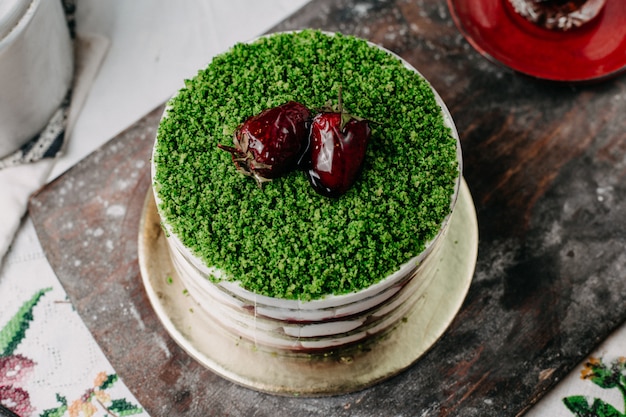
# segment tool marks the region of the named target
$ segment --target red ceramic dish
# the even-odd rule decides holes
[[[449,8],[456,25],[471,45],[480,53],[491,60],[533,77],[555,81],[574,82],[585,82],[602,80],[617,75],[626,69],[626,0],[608,0],[603,11],[592,21],[578,28],[567,31],[544,29],[530,22],[516,13],[507,0],[448,0]]]

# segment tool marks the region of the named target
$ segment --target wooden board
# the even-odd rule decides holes
[[[304,416],[359,415],[514,416],[522,414],[571,370],[626,318],[626,117],[626,78],[622,77],[591,86],[573,86],[545,83],[512,73],[485,60],[470,47],[453,24],[444,1],[315,0],[273,30],[312,27],[358,35],[374,41],[404,57],[429,79],[447,104],[460,132],[464,156],[464,175],[475,199],[480,231],[479,253],[475,276],[464,306],[444,337],[415,365],[391,380],[354,394],[325,398],[288,398],[259,393],[229,383],[201,367],[175,344],[162,327],[148,301],[141,282],[137,260],[137,231],[144,199],[149,186],[149,156],[162,107],[149,114],[36,194],[30,202],[30,213],[47,256],[77,310],[117,372],[148,412],[156,416],[193,416],[200,415],[259,416],[292,415]]]

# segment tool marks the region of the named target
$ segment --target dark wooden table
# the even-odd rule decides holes
[[[410,415],[431,416],[514,416],[523,414],[626,319],[626,76],[588,86],[557,85],[530,79],[488,62],[469,46],[452,22],[445,1],[315,0],[274,29],[281,30],[312,27],[358,35],[380,44],[407,59],[433,84],[449,107],[460,133],[464,155],[464,175],[474,196],[480,231],[479,255],[474,279],[462,310],[441,340],[416,364],[391,380],[354,394],[325,398],[288,398],[259,393],[229,383],[197,364],[172,341],[154,314],[143,290],[137,260],[137,235],[143,200],[149,188],[149,156],[161,108],[155,110],[35,195],[29,211],[50,262],[77,309],[111,363],[148,412],[155,416],[276,416],[350,416]]]

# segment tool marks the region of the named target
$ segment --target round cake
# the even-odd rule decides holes
[[[392,330],[421,296],[429,281],[420,272],[429,262],[446,232],[448,219],[454,207],[461,177],[461,153],[457,134],[446,107],[425,79],[405,61],[381,47],[355,37],[312,30],[267,35],[247,43],[241,43],[215,57],[170,100],[159,126],[152,158],[153,191],[176,276],[201,308],[237,340],[244,339],[261,349],[283,353],[321,353],[363,346]],[[343,195],[331,198],[316,192],[302,170],[295,169],[260,185],[240,173],[230,154],[219,147],[232,145],[235,132],[245,120],[266,110],[293,101],[305,105],[315,113],[339,101],[348,113],[370,121],[371,131],[363,163],[354,184]]]

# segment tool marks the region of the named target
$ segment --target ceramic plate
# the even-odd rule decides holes
[[[552,30],[539,27],[517,14],[507,0],[448,0],[448,6],[456,25],[471,45],[484,56],[493,61],[504,65],[526,75],[546,80],[570,82],[588,82],[601,80],[615,76],[626,69],[626,0],[608,0],[603,11],[593,20],[580,27],[566,31]]]

